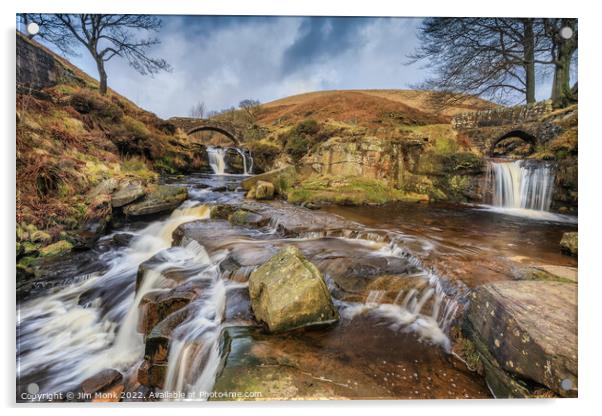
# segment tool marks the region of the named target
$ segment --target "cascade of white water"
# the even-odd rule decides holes
[[[490,167],[492,175],[493,189],[493,205],[498,207],[527,209],[543,211],[548,211],[551,204],[554,180],[554,173],[552,167],[546,164],[542,164],[538,166],[528,166],[524,161],[520,160],[512,162],[491,162]]]
[[[241,157],[243,162],[243,174],[248,175],[252,174],[253,166],[253,159],[249,152],[236,147],[228,148],[217,147],[209,146],[207,149],[209,163],[215,175],[221,175],[225,174],[226,164],[225,157],[228,150],[232,149],[238,153]]]
[[[143,295],[157,286],[162,278],[159,270],[175,263],[192,260],[207,263],[208,258],[204,250],[193,244],[167,255],[166,261],[155,269],[148,271],[143,283],[134,294],[132,284],[127,287],[133,292],[121,300],[103,315],[99,298],[87,305],[79,302],[81,296],[92,289],[119,287],[123,281],[135,281],[139,264],[161,251],[171,247],[172,233],[182,223],[209,217],[209,208],[204,205],[192,206],[186,203],[165,220],[154,222],[136,234],[129,246],[111,260],[109,270],[93,278],[87,279],[41,298],[36,298],[19,306],[18,317],[19,351],[23,352],[17,357],[17,375],[22,378],[44,367],[50,376],[40,387],[42,393],[73,388],[83,380],[108,367],[126,368],[142,357],[144,347],[142,336],[136,329],[138,318],[138,304]]]
[[[248,175],[252,174],[253,164],[253,159],[249,152],[246,152],[239,148],[234,148],[237,152],[238,153],[239,153],[243,160],[243,165],[244,175]]]
[[[215,175],[223,175],[225,172],[226,163],[224,158],[226,153],[226,148],[208,146],[207,151],[208,157],[209,163]]]

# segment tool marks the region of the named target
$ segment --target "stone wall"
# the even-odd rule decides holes
[[[520,124],[535,121],[553,111],[550,99],[532,104],[512,107],[504,107],[490,110],[457,114],[452,119],[452,125],[457,129],[470,129],[484,127]]]
[[[16,78],[17,84],[23,87],[30,87],[36,89],[53,86],[57,83],[64,73],[65,69],[62,65],[58,65],[53,56],[49,53],[31,42],[22,35],[18,33],[16,37]]]

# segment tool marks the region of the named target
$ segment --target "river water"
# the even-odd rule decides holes
[[[200,400],[205,392],[260,390],[263,398],[481,398],[491,396],[482,378],[469,370],[453,353],[449,334],[466,301],[467,287],[507,278],[515,265],[552,264],[575,266],[575,260],[560,254],[557,246],[563,231],[576,230],[576,224],[513,217],[464,206],[397,204],[380,207],[328,207],[316,213],[278,203],[266,207],[293,217],[331,216],[344,225],[331,232],[300,232],[295,235],[283,233],[276,220],[259,226],[233,226],[226,221],[208,219],[210,204],[241,204],[245,194],[237,187],[242,175],[195,175],[165,178],[165,183],[187,185],[190,198],[170,216],[129,224],[102,238],[92,253],[97,253],[98,270],[68,279],[61,285],[41,289],[17,304],[17,399],[32,387],[46,393],[77,391],[82,381],[107,368],[119,369],[125,376],[125,391],[149,391],[138,383],[137,370],[145,354],[145,341],[140,329],[140,300],[182,290],[195,296],[181,312],[183,316],[171,329],[165,383],[160,391],[192,393]],[[342,319],[335,325],[280,334],[265,334],[253,320],[247,289],[248,274],[285,244],[295,244],[323,273]],[[179,225],[193,221],[195,237],[172,247],[172,233]],[[137,288],[137,273],[141,263],[147,265]],[[83,261],[74,255],[64,262]],[[114,244],[125,236],[128,244]]]

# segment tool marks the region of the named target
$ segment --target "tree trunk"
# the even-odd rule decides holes
[[[560,108],[568,106],[572,100],[572,92],[570,86],[570,67],[573,51],[563,45],[559,47],[558,60],[556,64],[554,74],[552,94],[552,103],[554,108]]]
[[[526,103],[528,104],[536,102],[535,95],[535,65],[534,58],[535,60],[534,52],[535,48],[534,41],[533,21],[530,19],[524,19],[524,32],[523,36],[524,48],[524,54],[523,61],[524,59],[525,81],[526,87],[525,91],[526,95]]]
[[[107,74],[104,67],[104,61],[100,58],[96,58],[96,62],[99,75],[100,86],[99,87],[99,91],[101,95],[106,95],[107,91]]]
[[[570,85],[570,70],[572,58],[577,48],[576,19],[562,19],[561,23],[556,32],[553,39],[556,47],[555,67],[552,90],[552,104],[554,108],[562,108],[568,106],[571,102],[575,101]],[[573,36],[568,39],[563,38],[560,33],[563,27],[570,27],[573,31]]]

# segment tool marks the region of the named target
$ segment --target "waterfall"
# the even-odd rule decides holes
[[[226,153],[226,149],[219,147],[215,147],[209,146],[207,149],[209,163],[214,173],[218,175],[223,175],[225,172],[225,166],[226,166],[224,158]]]
[[[228,151],[232,149],[241,156],[243,163],[243,174],[248,175],[252,174],[253,166],[253,159],[249,152],[236,147],[228,148],[217,147],[209,146],[207,149],[209,163],[215,175],[225,175],[226,163],[225,158]]]
[[[248,175],[252,174],[253,164],[253,159],[249,152],[248,151],[246,152],[239,148],[234,148],[241,156],[243,160],[244,174]]]
[[[535,165],[522,160],[510,162],[490,162],[490,169],[493,195],[492,202],[494,206],[506,208],[514,208],[535,210],[542,211],[548,211],[550,207],[552,198],[554,179],[554,173],[552,167],[548,164],[539,164]]]

